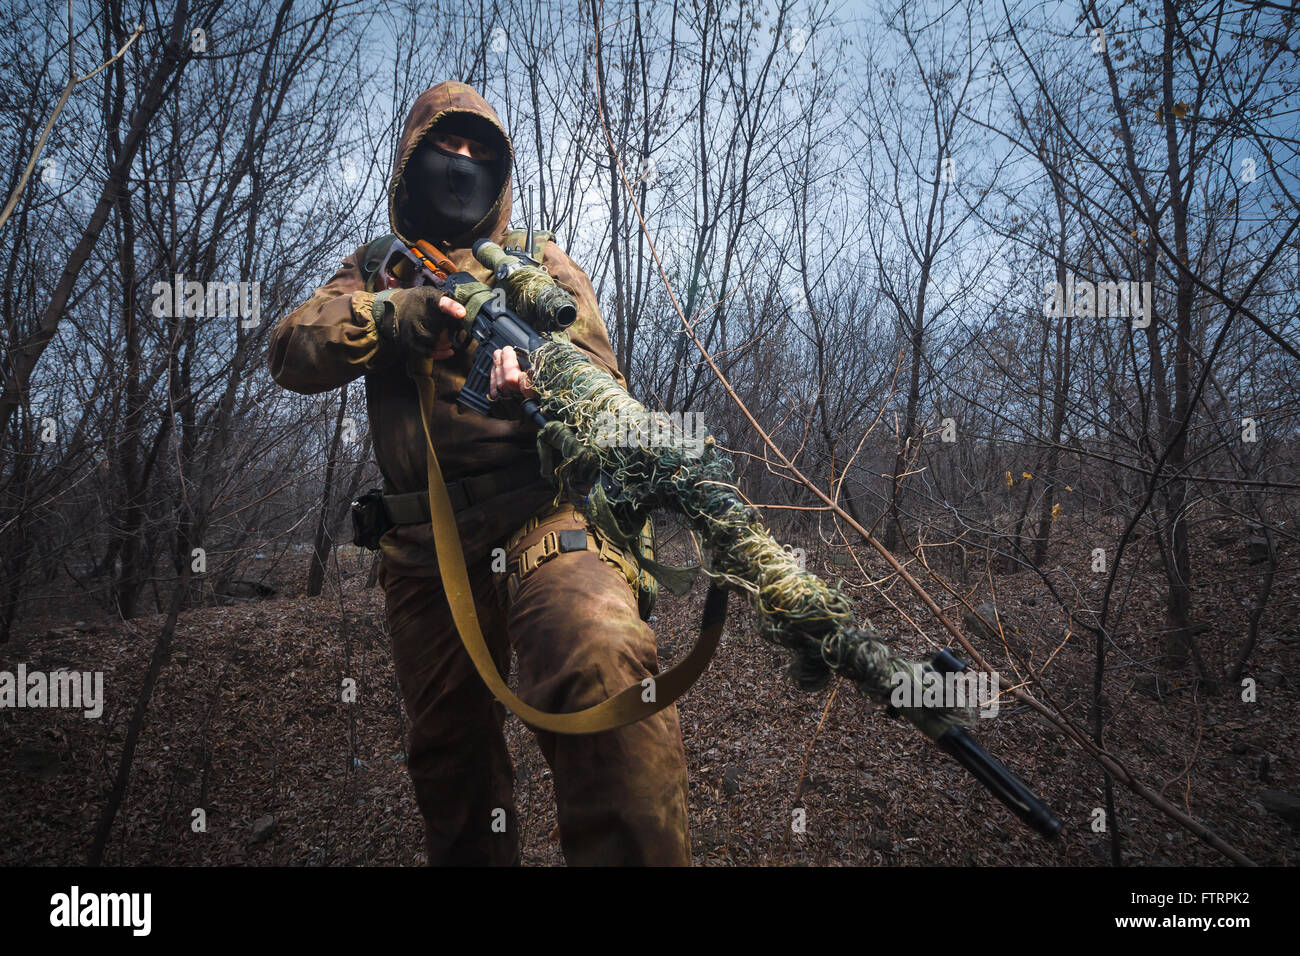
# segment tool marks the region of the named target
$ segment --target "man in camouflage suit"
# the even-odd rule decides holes
[[[453,501],[482,629],[501,673],[509,673],[511,648],[517,656],[517,694],[530,705],[551,712],[575,712],[659,672],[654,635],[641,619],[625,565],[589,549],[556,554],[521,572],[520,561],[550,532],[588,527],[573,507],[552,508],[553,491],[539,475],[535,425],[517,419],[482,416],[456,406],[472,360],[448,336],[465,309],[426,287],[376,293],[364,245],[312,297],[278,322],[270,338],[270,373],[281,386],[306,394],[338,388],[364,374],[373,444],[388,494],[409,497],[427,487],[425,442],[415,382],[404,372],[408,355],[432,357],[437,398],[429,428]],[[398,524],[382,536],[380,575],[397,676],[411,724],[407,761],[424,824],[431,865],[510,864],[520,859],[512,773],[502,729],[505,712],[480,680],[458,636],[439,577],[428,519]],[[687,774],[676,706],[625,728],[582,737],[535,732],[553,773],[562,848],[570,864],[688,865]],[[406,119],[388,189],[391,230],[407,243],[430,240],[463,270],[487,280],[470,247],[481,236],[502,244],[510,228],[512,145],[496,114],[474,89],[449,81],[420,94]],[[546,243],[542,265],[579,303],[579,317],[569,331],[572,343],[623,383],[588,276],[553,242]],[[504,399],[529,389],[509,349],[495,356],[492,393]],[[492,571],[492,549],[506,548],[507,573]]]

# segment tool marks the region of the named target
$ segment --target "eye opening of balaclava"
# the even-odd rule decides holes
[[[408,160],[403,175],[405,218],[419,238],[452,240],[463,236],[480,226],[497,201],[504,182],[509,153],[501,133],[485,118],[466,113],[452,113],[442,118],[426,132]],[[492,160],[475,159],[445,150],[434,143],[435,134],[448,133],[475,140],[493,149],[498,157]]]

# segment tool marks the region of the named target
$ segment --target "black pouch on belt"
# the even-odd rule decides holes
[[[383,493],[381,489],[372,489],[353,501],[350,508],[354,532],[353,542],[356,546],[363,547],[373,551],[378,550],[380,539],[394,524],[389,519],[383,501]]]

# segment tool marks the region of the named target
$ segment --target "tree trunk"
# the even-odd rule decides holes
[[[314,537],[312,561],[306,588],[307,597],[318,596],[322,590],[329,554],[333,549],[333,541],[330,528],[332,511],[331,505],[334,487],[334,481],[342,438],[343,424],[347,406],[347,388],[342,390],[326,467],[320,512]]]

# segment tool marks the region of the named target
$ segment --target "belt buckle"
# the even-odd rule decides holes
[[[559,546],[559,536],[556,532],[552,531],[546,533],[539,542],[541,552],[536,561],[537,565],[559,554],[561,550]]]

